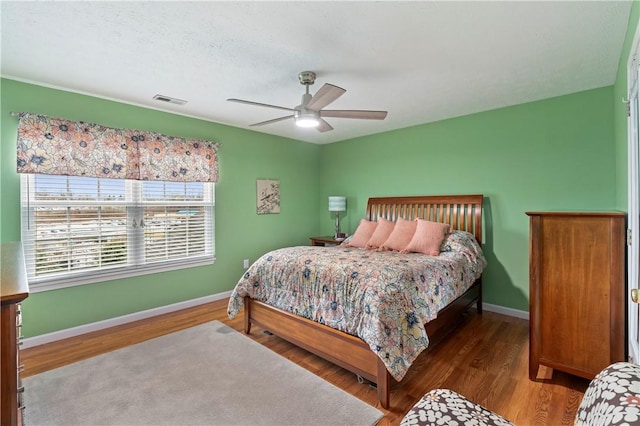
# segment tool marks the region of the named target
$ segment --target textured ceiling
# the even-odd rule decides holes
[[[283,111],[227,102],[226,98],[238,98],[292,108],[299,104],[305,88],[297,81],[298,72],[312,69],[318,76],[312,94],[326,82],[345,88],[347,92],[327,109],[373,109],[390,111],[385,121],[329,118],[334,130],[323,134],[314,129],[299,129],[289,120],[250,129],[314,143],[327,143],[614,84],[631,6],[630,1],[458,2],[241,2],[0,2],[1,21],[1,70],[2,76],[218,122],[247,129],[250,124],[286,115]],[[157,93],[189,101],[183,106],[161,103],[152,99]]]

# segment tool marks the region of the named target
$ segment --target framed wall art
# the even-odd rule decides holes
[[[257,179],[257,214],[275,214],[280,213],[280,184],[279,180]]]

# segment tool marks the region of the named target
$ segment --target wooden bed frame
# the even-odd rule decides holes
[[[244,297],[244,332],[249,335],[252,324],[259,326],[284,339],[356,374],[376,384],[380,403],[383,408],[388,408],[390,400],[390,376],[384,364],[362,339],[252,299]],[[478,242],[482,243],[482,207],[483,195],[452,195],[442,196],[377,197],[368,199],[366,218],[374,221],[381,217],[394,221],[400,217],[411,220],[417,217],[428,220],[447,223],[454,229],[471,232],[476,238]],[[438,313],[438,318],[425,324],[431,345],[440,340],[463,320],[466,313],[472,304],[476,303],[478,314],[482,313],[481,277],[462,295]]]

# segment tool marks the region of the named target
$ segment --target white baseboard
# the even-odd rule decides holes
[[[492,312],[494,312],[523,319],[529,320],[529,312],[510,308],[505,307],[498,305],[489,304],[482,302],[483,309]]]
[[[230,297],[231,291],[189,300],[113,318],[49,333],[41,335],[23,339],[22,349],[33,347],[107,328],[164,314],[208,303]],[[489,311],[524,319],[528,320],[530,316],[528,312],[491,304],[483,303],[483,309]]]
[[[189,300],[155,308],[105,320],[74,327],[41,335],[23,339],[21,347],[23,349],[41,345],[95,331],[123,324],[148,318],[155,316],[188,308],[230,297],[231,291],[216,294]]]

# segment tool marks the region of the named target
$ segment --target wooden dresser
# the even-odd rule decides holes
[[[22,423],[22,388],[19,376],[19,346],[21,321],[20,304],[29,294],[24,259],[21,244],[16,242],[0,244],[1,259],[0,270],[1,274],[0,283],[1,312],[0,321],[0,421],[1,426],[17,425]]]
[[[535,380],[541,365],[590,379],[611,363],[624,360],[627,345],[625,333],[625,263],[625,214],[620,212],[526,212],[530,219],[530,343],[529,378]]]

